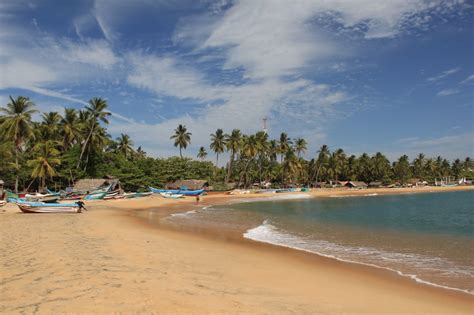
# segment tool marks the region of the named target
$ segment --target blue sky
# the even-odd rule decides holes
[[[44,1],[2,0],[0,6],[0,104],[6,105],[9,95],[29,95],[42,111],[62,111],[64,107],[80,107],[93,96],[105,97],[114,115],[108,128],[113,137],[126,132],[152,156],[169,156],[177,153],[169,138],[177,124],[185,124],[193,134],[192,143],[185,154],[195,157],[198,147],[209,145],[209,134],[219,128],[229,132],[236,127],[248,134],[262,129],[262,117],[268,117],[270,137],[276,137],[284,130],[293,138],[304,137],[309,143],[307,158],[314,156],[318,147],[324,143],[334,149],[340,147],[353,154],[383,152],[393,159],[406,152],[411,158],[421,151],[430,156],[442,155],[451,158],[473,156],[474,89],[474,3],[465,1],[373,0],[333,1],[314,0],[190,1],[128,0]]]

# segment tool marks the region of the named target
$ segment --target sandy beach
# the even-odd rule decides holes
[[[15,205],[9,204],[0,209],[0,314],[63,313],[203,313],[314,314],[370,313],[378,314],[472,314],[474,310],[474,296],[420,284],[386,271],[341,262],[313,255],[245,240],[218,238],[212,236],[170,229],[147,223],[146,217],[135,215],[148,209],[161,209],[164,214],[193,208],[194,198],[171,200],[154,196],[140,199],[87,202],[88,211],[81,214],[22,214]],[[311,194],[316,197],[340,195],[435,192],[470,189],[474,187],[439,188],[427,187],[400,189],[336,190],[332,189],[313,190]],[[262,194],[232,196],[217,194],[204,197],[202,204],[207,205],[238,201],[242,198],[262,198]]]

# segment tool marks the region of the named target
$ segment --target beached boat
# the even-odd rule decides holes
[[[173,199],[184,198],[184,195],[182,194],[178,194],[164,193],[160,193],[161,196],[165,198],[169,198]]]
[[[115,198],[119,196],[118,193],[118,191],[114,191],[112,192],[106,192],[104,197],[102,199],[106,200],[115,199],[121,199],[119,198]]]
[[[134,192],[132,193],[125,193],[123,194],[124,198],[133,198],[144,197],[149,196],[153,194],[152,192]]]
[[[180,194],[182,194],[186,196],[195,196],[200,195],[204,193],[204,189],[194,190],[172,190],[162,189],[158,189],[151,187],[149,187],[150,191],[154,193],[160,194],[161,193]]]
[[[108,193],[104,192],[94,192],[92,193],[87,195],[82,199],[87,200],[99,200],[103,199],[106,195]]]
[[[6,200],[0,200],[0,207],[4,206],[7,202]]]
[[[80,213],[84,207],[82,202],[73,203],[69,204],[53,203],[31,202],[16,202],[17,206],[19,207],[22,212],[27,213]]]

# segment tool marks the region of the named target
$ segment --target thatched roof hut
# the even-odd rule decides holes
[[[119,190],[121,190],[120,180],[115,178],[112,178],[108,177],[110,178],[98,179],[82,179],[77,181],[74,186],[73,191],[80,192],[89,192],[98,190],[106,187],[110,185],[110,191]]]
[[[209,184],[207,181],[203,180],[178,180],[172,183],[168,183],[165,185],[166,189],[177,189],[190,190],[207,189],[209,188]]]

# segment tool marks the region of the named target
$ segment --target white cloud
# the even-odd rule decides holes
[[[0,63],[0,81],[0,89],[31,86],[42,84],[54,82],[59,76],[46,65],[43,65],[33,61],[23,60],[12,56],[5,61]]]
[[[438,96],[448,96],[456,94],[458,94],[460,91],[456,89],[450,88],[448,89],[444,89],[438,92],[437,95]]]
[[[413,158],[420,152],[424,153],[429,157],[435,157],[439,155],[449,159],[463,158],[470,156],[474,156],[474,148],[472,144],[474,143],[474,134],[471,129],[462,133],[451,135],[445,135],[435,138],[424,138],[414,137],[402,139],[397,141],[401,146],[400,150],[396,152],[392,151],[387,154],[393,159],[395,159],[404,154],[407,154]]]
[[[99,40],[94,41],[90,40],[85,42],[79,43],[68,41],[64,43],[65,49],[64,53],[65,59],[72,62],[83,63],[101,67],[105,69],[111,69],[113,65],[119,62],[119,58],[115,55],[110,46],[107,42]]]
[[[474,82],[474,74],[471,75],[467,77],[467,78],[460,82],[460,84],[466,84]]]
[[[427,81],[434,82],[438,81],[445,78],[445,77],[449,76],[458,72],[458,71],[462,68],[456,67],[454,68],[453,68],[446,70],[435,76],[429,77],[427,80]]]

